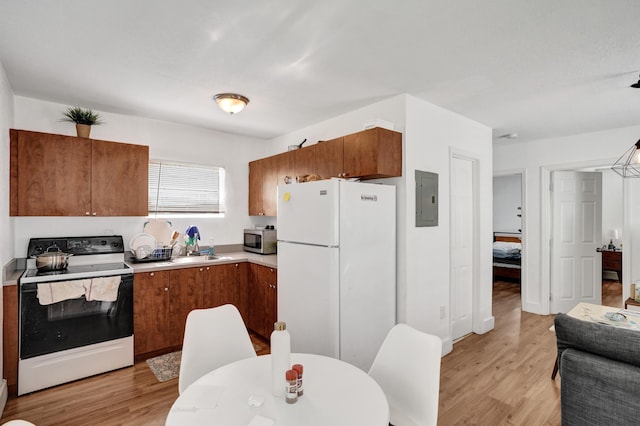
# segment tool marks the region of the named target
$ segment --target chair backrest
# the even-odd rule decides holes
[[[208,309],[197,309],[190,312],[187,316],[181,358],[179,381],[179,392],[181,393],[193,382],[207,373],[223,365],[242,359],[255,357],[256,353],[243,320],[237,308],[230,304]]]
[[[384,392],[390,406],[391,422],[394,426],[417,425],[436,425],[437,421],[439,393],[442,342],[439,337],[421,332],[405,324],[398,324],[391,329],[382,344],[369,372],[370,376],[378,383]]]

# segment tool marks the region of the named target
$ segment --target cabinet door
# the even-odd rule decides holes
[[[274,324],[277,320],[277,278],[275,269],[251,263],[249,303],[249,328],[264,337],[269,339]]]
[[[401,176],[402,172],[402,139],[400,133],[377,127],[349,135],[344,137],[344,167],[345,177],[378,178]]]
[[[292,160],[290,166],[293,171],[293,179],[298,176],[312,174],[316,173],[316,164],[315,153],[317,144],[293,151],[291,153]]]
[[[277,183],[279,172],[278,158],[275,156],[264,158],[263,161],[263,181],[262,190],[263,214],[267,216],[275,216],[277,209]]]
[[[268,338],[274,327],[274,323],[278,320],[277,313],[277,270],[273,268],[261,267],[261,274],[265,278],[263,278],[266,283],[265,306],[265,316],[264,321],[265,337]]]
[[[184,330],[187,316],[191,310],[203,308],[203,279],[204,267],[196,268],[176,269],[170,271],[170,289],[169,318],[165,323],[169,322],[169,339],[172,346],[177,346],[182,344],[184,335]]]
[[[249,216],[260,216],[264,215],[263,198],[264,170],[264,160],[257,160],[249,163]]]
[[[148,212],[148,177],[149,147],[147,146],[92,140],[92,168],[91,177],[92,215],[103,216],[146,216]]]
[[[138,273],[134,274],[134,334],[135,356],[170,347],[171,343],[168,338],[168,323],[169,279],[170,275],[169,271],[154,271],[156,272]]]
[[[218,265],[205,268],[204,281],[204,307],[214,307],[226,304],[232,304],[237,307],[246,323],[248,318],[247,311],[247,302],[248,298],[247,289],[247,262]]]
[[[3,324],[2,328],[3,332],[3,377],[7,380],[7,384],[10,390],[10,394],[15,395],[17,391],[17,378],[19,350],[19,332],[18,321],[19,316],[18,299],[18,291],[19,285],[12,285],[8,286],[3,286]]]
[[[10,212],[12,216],[84,216],[90,214],[91,141],[87,139],[19,130],[11,130],[11,203]]]
[[[316,144],[315,151],[315,159],[316,169],[315,173],[325,179],[333,177],[341,177],[344,171],[343,154],[343,137],[338,138],[327,141],[321,141]]]

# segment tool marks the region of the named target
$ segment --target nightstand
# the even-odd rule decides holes
[[[618,281],[622,281],[622,252],[615,250],[602,250],[602,271],[608,270],[617,272]]]

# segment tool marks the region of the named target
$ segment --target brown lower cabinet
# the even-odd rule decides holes
[[[135,273],[134,278],[134,349],[136,361],[160,354],[179,349],[182,343],[186,318],[190,310],[218,306],[229,303],[236,305],[248,327],[268,340],[277,317],[276,269],[244,262],[209,266]],[[19,345],[19,310],[18,285],[3,286],[3,376],[7,381],[10,394],[17,395]]]
[[[187,314],[194,309],[214,307],[229,303],[237,307],[248,327],[265,338],[269,338],[276,316],[275,269],[239,261],[238,263],[150,272],[136,273],[134,280],[134,335],[136,360],[146,359],[151,356],[176,350],[182,345]],[[255,285],[254,280],[261,283],[273,282],[274,287],[267,293],[254,292],[254,288],[267,289],[268,285]],[[252,321],[258,318],[263,318],[257,322],[261,326],[254,326]]]
[[[248,327],[255,332],[267,339],[269,339],[275,323],[277,320],[277,269],[255,264],[250,264],[249,302],[249,314]]]
[[[18,285],[3,286],[3,378],[7,380],[8,390],[10,395],[17,395],[18,358],[19,354],[18,341],[19,343],[18,330],[19,311],[18,304]]]

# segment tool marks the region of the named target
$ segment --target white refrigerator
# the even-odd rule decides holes
[[[277,218],[278,240],[278,277],[277,302],[278,320],[286,322],[291,338],[291,352],[314,353],[338,358],[368,371],[388,331],[394,326],[396,318],[396,194],[393,186],[332,179],[279,186]]]

